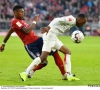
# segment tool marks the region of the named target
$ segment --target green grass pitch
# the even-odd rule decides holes
[[[44,68],[35,72],[34,77],[30,79],[26,79],[28,80],[24,82],[23,83],[19,77],[19,73],[25,70],[27,67],[32,61],[31,59],[26,52],[21,41],[18,37],[11,37],[7,43],[5,49],[5,51],[1,53],[0,51],[0,86],[5,85],[10,85],[19,86],[17,85],[24,86],[88,86],[88,84],[100,84],[100,37],[93,37],[87,36],[82,43],[78,44],[72,42],[69,36],[60,36],[59,39],[71,50],[72,54],[71,58],[72,68],[72,73],[77,75],[75,76],[81,79],[79,80],[81,81],[75,81],[69,82],[65,80],[62,80],[62,76],[57,66],[56,66],[52,56],[49,56],[48,59],[48,65]],[[0,41],[2,44],[3,37],[0,36]],[[62,53],[60,53],[60,54],[63,60],[64,57]]]

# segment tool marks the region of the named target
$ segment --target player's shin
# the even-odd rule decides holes
[[[26,74],[30,74],[28,73],[38,65],[42,62],[41,61],[40,57],[36,57],[38,58],[35,58],[31,64],[30,64],[26,70],[25,69]]]
[[[57,53],[59,52],[55,52],[53,55],[56,65],[58,66],[62,75],[64,75],[66,73],[64,65],[62,60],[59,54]]]
[[[65,54],[65,56],[64,60],[66,71],[67,69],[67,74],[70,75],[71,75],[71,60],[70,62],[71,55],[69,54]]]

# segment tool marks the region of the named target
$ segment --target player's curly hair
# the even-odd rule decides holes
[[[79,14],[78,13],[77,18],[86,18],[85,14]]]
[[[13,7],[13,11],[15,11],[19,9],[23,9],[23,6],[19,5],[17,5]]]

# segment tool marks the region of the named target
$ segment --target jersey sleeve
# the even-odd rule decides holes
[[[18,20],[15,19],[11,21],[11,25],[12,29],[22,30],[20,29],[23,27],[25,26]]]
[[[71,15],[70,16],[62,17],[65,19],[66,23],[70,24],[73,25],[71,24],[76,24],[76,18]]]

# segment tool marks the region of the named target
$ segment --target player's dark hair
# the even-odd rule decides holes
[[[87,17],[83,14],[79,14],[78,13],[77,18],[85,18]]]
[[[17,5],[13,7],[13,11],[15,11],[19,9],[23,9],[23,6],[19,5]]]

